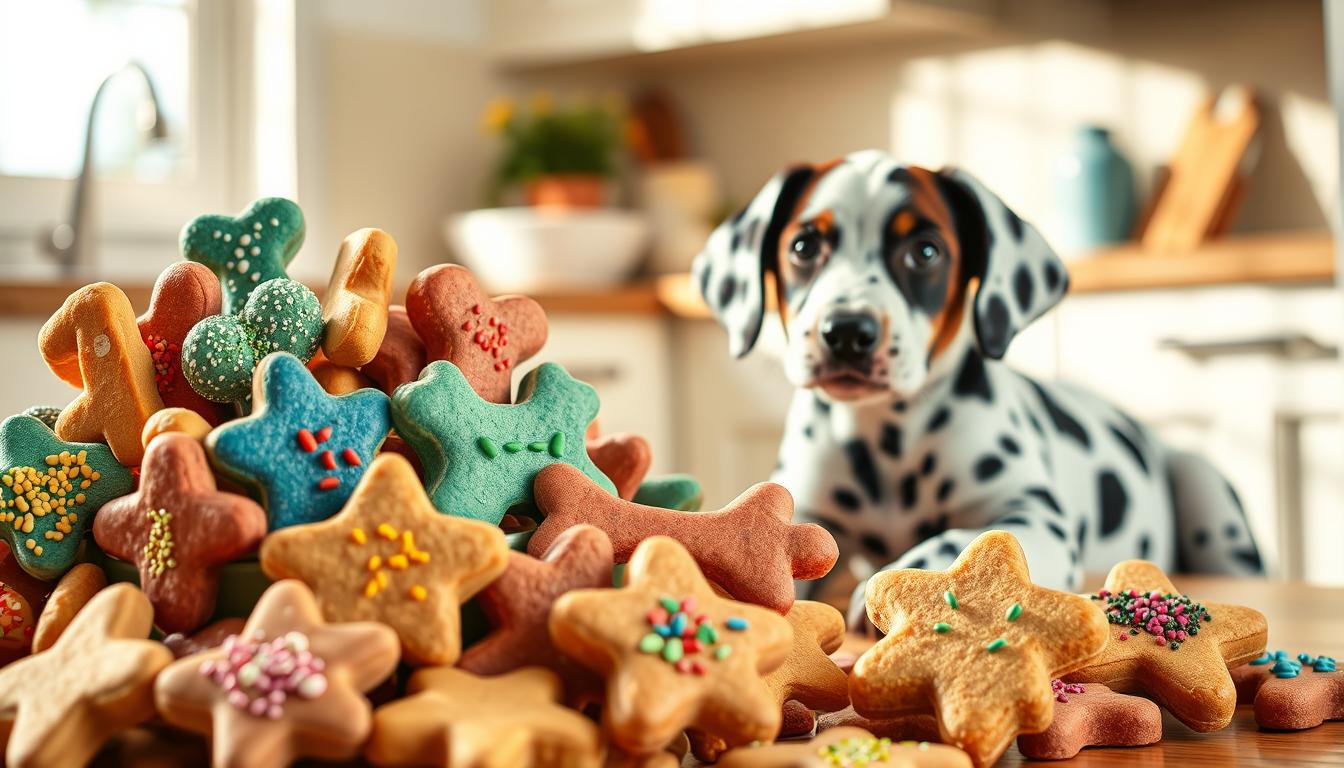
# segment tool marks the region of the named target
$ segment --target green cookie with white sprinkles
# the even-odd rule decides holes
[[[240,312],[251,294],[258,286],[272,279],[287,277],[286,268],[301,246],[305,236],[305,223],[301,209],[290,200],[276,197],[258,199],[237,217],[213,214],[197,217],[183,229],[179,240],[183,257],[209,267],[220,278],[224,313],[229,314]]]

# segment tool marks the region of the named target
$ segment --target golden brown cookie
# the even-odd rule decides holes
[[[379,350],[387,325],[387,313],[397,255],[397,245],[391,236],[379,229],[365,228],[348,235],[341,244],[328,286],[322,300],[324,331],[322,350],[332,365],[357,368],[371,361]]]
[[[858,714],[851,705],[839,711],[822,714],[817,720],[817,729],[819,733],[838,728],[861,728],[877,736],[891,739],[895,741],[927,741],[936,742],[941,738],[937,722],[932,714],[910,714],[877,720],[864,717]]]
[[[363,388],[371,388],[375,383],[362,374],[358,369],[336,364],[330,360],[319,350],[307,364],[309,370],[320,385],[328,394],[336,396],[347,394]]]
[[[858,713],[877,719],[931,710],[938,719],[943,741],[967,752],[978,766],[991,765],[1019,733],[1036,733],[1048,728],[1054,710],[1049,681],[1086,664],[1106,645],[1107,623],[1088,599],[1032,585],[1022,549],[1010,532],[990,531],[974,540],[945,573],[910,569],[879,572],[869,580],[865,597],[869,619],[886,635],[858,659],[851,677],[851,697]]]
[[[141,433],[141,445],[147,449],[151,441],[160,434],[171,433],[184,433],[202,443],[205,438],[214,427],[194,410],[177,407],[169,407],[158,411],[147,419]]]
[[[78,614],[50,649],[0,668],[0,744],[4,745],[5,764],[15,767],[80,765],[86,763],[109,736],[149,719],[155,714],[152,691],[155,676],[173,659],[165,646],[146,639],[151,628],[152,609],[147,599],[132,585],[116,584],[98,593]]]
[[[259,600],[240,635],[228,637],[222,646],[176,661],[161,673],[154,689],[159,714],[173,726],[211,737],[214,766],[288,765],[300,756],[337,761],[356,757],[371,728],[371,706],[363,694],[393,673],[398,659],[396,635],[387,627],[373,622],[326,623],[310,591],[298,581],[286,580],[270,586]]]
[[[148,417],[164,407],[155,380],[155,371],[150,352],[142,340],[132,305],[120,288],[106,282],[90,284],[74,292],[42,327],[38,340],[42,356],[56,376],[84,392],[62,410],[54,431],[63,441],[107,443],[116,459],[125,466],[138,466],[143,454],[141,432]]]
[[[637,756],[656,753],[684,728],[694,727],[720,737],[731,746],[774,737],[780,725],[779,703],[761,677],[783,663],[792,645],[792,632],[787,621],[767,609],[723,599],[715,593],[686,549],[670,537],[651,537],[637,548],[627,568],[627,585],[619,589],[576,590],[562,596],[553,607],[549,623],[550,635],[559,649],[603,675],[607,682],[604,728],[615,747]]]
[[[407,661],[423,665],[451,665],[461,653],[460,605],[499,575],[506,567],[508,547],[501,531],[493,525],[440,514],[430,503],[413,468],[400,454],[381,453],[373,460],[344,508],[329,520],[273,531],[261,546],[260,559],[264,572],[273,579],[295,578],[309,585],[316,593],[324,615],[332,621],[379,621],[393,628],[399,635]]]
[[[1112,625],[1103,653],[1085,665],[1062,676],[1066,682],[1099,683],[1119,693],[1145,693],[1193,730],[1207,732],[1222,729],[1230,723],[1236,707],[1236,690],[1228,670],[1257,658],[1266,650],[1267,626],[1264,616],[1253,609],[1234,605],[1196,602],[1178,591],[1159,567],[1147,561],[1133,560],[1114,565],[1101,592],[1091,598],[1096,608]]]
[[[967,754],[953,747],[925,742],[894,742],[890,739],[877,737],[860,728],[837,728],[820,734],[806,742],[793,742],[768,746],[752,746],[735,749],[727,753],[718,764],[722,768],[968,768],[972,763]]]
[[[37,653],[49,649],[67,628],[77,614],[96,594],[107,586],[107,579],[102,569],[90,563],[82,563],[76,565],[62,577],[51,594],[38,619],[32,642],[32,652]]]
[[[559,704],[561,682],[550,670],[528,666],[496,677],[481,677],[455,668],[439,667],[418,670],[408,682],[407,697],[381,707],[375,713],[373,731],[364,752],[367,759],[377,766],[529,766],[533,768],[596,768],[600,762],[600,740],[597,728],[588,718]]]

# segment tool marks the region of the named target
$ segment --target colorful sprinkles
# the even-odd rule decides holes
[[[166,570],[175,568],[177,564],[173,556],[174,543],[171,525],[172,513],[164,509],[149,509],[146,514],[151,522],[147,540],[142,550],[142,556],[147,574],[154,577],[162,576]]]
[[[509,441],[499,445],[489,437],[485,436],[478,437],[476,441],[477,448],[488,459],[493,459],[499,456],[502,447],[503,452],[510,454],[520,453],[525,450],[537,453],[547,453],[554,458],[562,458],[565,450],[565,436],[563,432],[555,432],[548,440],[525,443],[521,441]]]
[[[1313,656],[1307,653],[1300,653],[1294,660],[1286,651],[1277,650],[1265,654],[1249,663],[1253,665],[1260,666],[1272,664],[1269,673],[1280,679],[1290,679],[1298,677],[1304,667],[1310,668],[1314,673],[1331,673],[1337,671],[1337,662],[1333,657],[1325,656]]]
[[[721,663],[732,655],[732,646],[721,642],[719,631],[705,614],[697,612],[696,600],[692,595],[679,600],[670,596],[661,596],[655,606],[644,617],[652,630],[639,639],[637,647],[642,654],[657,655],[682,674],[704,675],[708,669],[699,655],[703,653]],[[723,622],[726,629],[733,632],[748,631],[749,621],[740,617],[730,617]]]
[[[884,763],[890,759],[892,743],[890,738],[854,737],[840,740],[818,748],[817,754],[827,765],[839,768],[865,768],[870,765]],[[922,744],[919,748],[927,749],[927,744]]]
[[[180,363],[181,353],[180,345],[169,341],[163,337],[153,334],[145,334],[142,338],[150,352],[153,365],[156,385],[161,393],[170,392],[174,382],[176,371]]]
[[[1153,636],[1155,645],[1166,645],[1173,651],[1178,650],[1183,642],[1199,634],[1202,623],[1214,620],[1202,604],[1193,602],[1186,595],[1164,594],[1156,590],[1145,594],[1132,589],[1113,593],[1104,589],[1091,598],[1105,603],[1105,612],[1109,623],[1128,628],[1126,633],[1121,633],[1117,639],[1123,641],[1144,631]]]
[[[508,344],[508,326],[502,319],[493,315],[486,317],[481,304],[477,303],[471,309],[471,315],[461,323],[460,328],[468,334],[472,341],[480,350],[489,354],[496,360],[493,366],[496,372],[507,370],[511,367],[511,360],[504,351]]]
[[[0,583],[0,649],[8,649],[25,648],[30,644],[35,625],[30,607],[21,594],[7,585]]]
[[[87,490],[101,479],[101,473],[93,469],[87,462],[87,451],[81,450],[76,453],[65,451],[45,456],[46,471],[27,466],[11,467],[0,474],[0,482],[12,495],[0,502],[0,524],[10,523],[14,530],[26,534],[33,533],[36,519],[45,517],[50,514],[59,516],[53,529],[43,532],[44,540],[61,541],[73,532],[73,525],[78,519],[78,513],[72,508],[85,503]],[[24,546],[36,556],[43,555],[43,545],[31,537],[24,540]]]
[[[1051,683],[1051,689],[1056,701],[1060,703],[1066,703],[1070,700],[1067,696],[1086,693],[1084,685],[1073,683],[1066,683],[1059,679],[1054,679]]]
[[[276,720],[283,716],[285,703],[290,696],[314,700],[326,691],[328,682],[324,674],[325,661],[309,651],[309,638],[301,632],[290,632],[281,637],[266,641],[263,632],[258,631],[249,638],[231,635],[223,643],[224,658],[201,662],[200,673],[226,691],[228,702],[234,707],[255,716]]]
[[[372,534],[375,538],[390,542],[400,542],[399,550],[388,556],[373,554],[362,560],[363,567],[370,573],[362,593],[365,598],[374,598],[390,586],[389,571],[403,571],[430,561],[430,553],[416,547],[414,534],[411,530],[398,531],[387,523],[380,523]],[[416,602],[422,602],[428,598],[428,589],[422,584],[414,583],[406,591],[406,596]],[[369,542],[370,536],[363,528],[355,527],[350,530],[350,540],[355,546],[362,547]]]

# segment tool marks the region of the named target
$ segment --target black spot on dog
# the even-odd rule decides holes
[[[1088,523],[1086,518],[1082,518],[1079,522],[1077,534],[1077,547],[1080,558],[1085,550],[1088,528]]]
[[[1151,548],[1151,539],[1146,533],[1140,537],[1138,544],[1138,549],[1139,559],[1149,559]]]
[[[1064,529],[1052,520],[1047,520],[1043,522],[1047,528],[1051,533],[1062,541],[1067,541],[1067,534]]]
[[[1233,551],[1232,555],[1235,559],[1252,571],[1258,573],[1263,571],[1263,564],[1257,549],[1253,548],[1249,549]]]
[[[898,400],[893,403],[892,410],[897,413],[903,413],[907,411],[908,407],[907,401],[903,400]]]
[[[917,502],[917,476],[913,473],[909,473],[903,477],[899,484],[902,505],[907,512],[912,511]]]
[[[736,279],[730,274],[726,274],[719,285],[717,298],[718,306],[722,307],[727,305],[732,299],[737,289]]]
[[[1021,454],[1021,449],[1019,444],[1010,435],[1001,435],[999,443],[1000,447],[1007,453],[1013,456],[1017,456]]]
[[[894,424],[888,423],[883,425],[878,447],[886,454],[892,457],[900,457],[902,448],[902,434],[900,428]]]
[[[1000,295],[995,294],[990,296],[986,302],[984,312],[976,317],[976,334],[984,354],[996,359],[1002,358],[1006,351],[1013,332],[1011,321],[1007,306]]]
[[[1116,474],[1109,470],[1105,470],[1099,476],[1098,485],[1100,517],[1100,534],[1103,538],[1108,537],[1120,529],[1123,524],[1127,511],[1128,497],[1124,487]]]
[[[1044,505],[1057,515],[1063,515],[1063,511],[1057,500],[1050,490],[1040,486],[1028,488],[1024,491],[1025,494],[1034,498]]]
[[[918,542],[922,542],[941,534],[948,529],[949,519],[947,514],[940,514],[936,519],[923,521],[915,528],[915,535]]]
[[[1192,540],[1195,545],[1202,548],[1208,545],[1210,537],[1208,531],[1202,528],[1198,528],[1193,532]]]
[[[1229,523],[1225,525],[1224,534],[1227,539],[1235,539],[1239,537],[1241,531],[1241,527],[1234,523]]]
[[[915,569],[923,569],[927,567],[927,559],[922,557],[920,558],[916,558],[908,563],[907,563],[905,567]]]
[[[761,232],[761,219],[754,218],[748,223],[745,235],[749,245],[754,249],[760,246],[760,242],[758,236]]]
[[[1000,519],[996,521],[996,527],[1017,526],[1025,526],[1029,524],[1029,522],[1026,518],[1019,516],[1008,516]]]
[[[938,547],[938,555],[951,559],[955,559],[960,553],[960,547],[953,543],[945,541]]]
[[[992,455],[988,455],[978,459],[973,468],[973,473],[976,479],[981,482],[985,482],[995,477],[1004,469],[1004,462],[996,456]]]
[[[929,453],[923,460],[921,465],[920,472],[921,475],[927,477],[931,475],[936,466],[936,455],[933,453]]]
[[[881,500],[882,494],[876,467],[867,443],[861,439],[852,439],[845,443],[844,450],[850,464],[851,470],[856,480],[872,501],[877,502]]]
[[[733,252],[740,248],[742,239],[742,234],[740,229],[734,229],[730,243],[730,248]]]
[[[1034,388],[1048,416],[1058,431],[1074,440],[1086,448],[1091,448],[1090,436],[1077,420],[1060,406],[1040,384],[1034,381],[1028,380],[1030,385]]]
[[[867,282],[870,284],[877,284],[881,279],[876,275],[869,275]]]
[[[1116,425],[1108,425],[1110,432],[1125,450],[1133,457],[1135,461],[1145,474],[1149,474],[1149,466],[1147,460],[1133,438],[1132,438]]]
[[[1061,274],[1057,265],[1049,262],[1045,265],[1044,272],[1044,278],[1047,289],[1053,293],[1060,287],[1061,279]]]
[[[993,392],[982,357],[973,349],[968,349],[964,357],[954,381],[953,392],[956,396],[964,398],[979,398],[992,405],[993,399]]]
[[[814,437],[814,430],[813,425],[809,423],[810,424],[805,425],[802,431],[803,436],[810,440]]]
[[[1005,221],[1015,241],[1020,243],[1023,238],[1024,225],[1021,219],[1015,212],[1004,206]]]
[[[926,432],[931,433],[935,433],[945,427],[951,417],[951,411],[945,406],[938,408],[928,421],[926,428]]]
[[[710,300],[710,287],[712,271],[709,267],[702,269],[699,275],[699,291],[701,295],[706,301]]]
[[[1027,314],[1032,304],[1034,290],[1034,284],[1032,275],[1026,265],[1022,264],[1018,266],[1014,274],[1014,292],[1020,312]]]
[[[1028,420],[1033,430],[1039,435],[1043,437],[1044,433],[1043,425],[1041,423],[1034,413],[1028,411],[1027,414]]]
[[[953,491],[955,487],[954,481],[949,478],[942,481],[939,485],[936,492],[936,500],[941,503],[946,501]]]
[[[848,489],[838,488],[833,492],[833,498],[837,505],[845,511],[853,513],[860,509],[861,503],[857,495]]]
[[[867,550],[883,560],[884,562],[890,559],[890,553],[884,541],[880,538],[871,534],[865,534],[860,539],[861,545]]]
[[[848,538],[848,531],[841,525],[828,519],[815,517],[817,516],[803,513],[797,520],[801,522],[804,521],[814,523],[822,527],[836,539]]]
[[[1020,426],[1020,418],[1016,410],[1010,410],[1008,413],[1009,420],[1011,425],[1015,427]]]
[[[821,398],[814,395],[814,407],[817,412],[822,415],[829,415],[832,405]]]

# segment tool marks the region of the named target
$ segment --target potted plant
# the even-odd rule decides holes
[[[535,207],[592,208],[604,206],[608,182],[615,173],[615,154],[622,141],[622,120],[619,105],[610,100],[606,103],[578,102],[559,107],[548,94],[542,93],[533,97],[528,110],[520,110],[508,99],[497,100],[487,108],[484,117],[485,129],[503,139],[503,152],[490,182],[488,198],[491,205],[498,205],[504,190],[520,186],[528,204]]]

